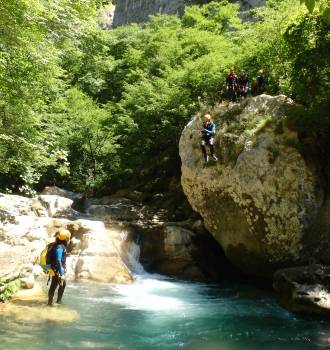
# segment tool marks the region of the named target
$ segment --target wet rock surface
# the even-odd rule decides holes
[[[113,195],[91,200],[87,203],[86,213],[101,220],[108,226],[120,231],[122,239],[117,245],[121,255],[128,266],[132,267],[131,254],[136,254],[136,259],[141,261],[143,265],[148,271],[187,279],[206,280],[219,280],[225,275],[222,257],[223,253],[217,243],[205,229],[202,221],[199,216],[193,213],[188,203],[184,200],[173,200],[173,195],[160,193],[153,195],[136,191],[122,190]],[[141,248],[135,247],[136,243]]]
[[[305,266],[294,268],[290,268],[277,271],[274,276],[273,285],[279,299],[280,304],[292,312],[298,313],[323,315],[330,316],[330,266],[324,266],[317,264],[313,265]]]
[[[194,231],[184,227],[185,223],[181,222],[162,226],[155,230],[148,230],[143,232],[141,248],[141,262],[149,271],[181,278],[186,279],[216,281],[222,280],[229,277],[233,277],[235,273],[224,257],[224,253],[220,247],[210,234],[206,231],[204,227]],[[195,222],[190,224],[189,227],[200,224]],[[180,226],[174,226],[175,224]]]

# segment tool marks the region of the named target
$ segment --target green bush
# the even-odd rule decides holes
[[[15,0],[0,3],[3,21],[0,25],[1,38],[0,53],[0,187],[9,191],[19,191],[29,194],[46,184],[55,184],[90,193],[112,190],[116,187],[136,183],[168,178],[179,174],[178,143],[182,129],[192,115],[201,108],[213,105],[224,97],[224,82],[229,66],[242,67],[253,77],[261,67],[266,71],[267,92],[272,94],[285,93],[305,105],[305,114],[296,123],[296,127],[305,132],[326,134],[329,129],[329,9],[326,0],[305,1],[308,9],[297,0],[267,0],[267,6],[251,11],[252,21],[242,23],[237,6],[225,0],[214,1],[206,5],[187,7],[182,19],[175,16],[155,16],[143,26],[129,25],[111,30],[104,30],[98,26],[98,11],[107,1],[66,1]],[[149,168],[149,177],[138,175],[144,168]]]

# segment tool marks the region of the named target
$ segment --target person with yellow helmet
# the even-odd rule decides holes
[[[214,149],[214,139],[216,132],[216,126],[214,122],[212,120],[211,115],[208,113],[204,115],[204,121],[202,125],[202,139],[200,143],[201,148],[204,158],[205,162],[207,163],[209,159],[206,148],[207,144],[210,148],[211,158],[215,161],[217,161],[218,160],[215,154]]]
[[[51,306],[53,305],[53,298],[56,290],[59,286],[57,298],[57,303],[60,304],[62,300],[63,295],[66,285],[65,275],[66,263],[66,249],[69,241],[71,237],[71,232],[65,229],[57,232],[55,242],[53,247],[50,252],[51,272],[50,272],[52,276],[50,288],[48,294],[48,305]]]
[[[235,72],[235,67],[231,67],[229,73],[226,78],[226,88],[229,100],[233,102],[236,102],[237,98],[238,88],[238,77]]]

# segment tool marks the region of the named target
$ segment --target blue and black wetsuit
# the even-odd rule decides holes
[[[216,128],[215,123],[211,122],[207,123],[203,123],[202,128],[202,138],[201,143],[200,143],[204,158],[207,163],[208,159],[206,148],[206,145],[209,145],[212,158],[216,161],[217,158],[214,153],[214,137],[216,133]]]
[[[215,136],[216,132],[216,128],[215,123],[211,122],[207,123],[203,123],[202,128],[203,141],[204,140],[205,140],[206,144],[210,144],[211,141],[214,136]]]
[[[66,285],[66,281],[60,278],[65,275],[66,259],[66,249],[65,245],[60,243],[55,245],[52,252],[52,262],[51,266],[56,275],[52,276],[51,285],[48,294],[48,305],[53,305],[53,298],[56,290],[59,285],[59,287],[57,299],[57,303],[61,303],[62,298]]]

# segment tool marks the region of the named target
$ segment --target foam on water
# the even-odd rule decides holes
[[[146,277],[138,277],[133,285],[122,285],[114,287],[114,295],[111,302],[121,305],[127,309],[158,312],[159,311],[174,312],[182,310],[186,307],[186,303],[178,297],[166,295],[170,291],[177,290],[181,287],[177,284],[164,280],[159,280],[149,275],[143,275]]]

